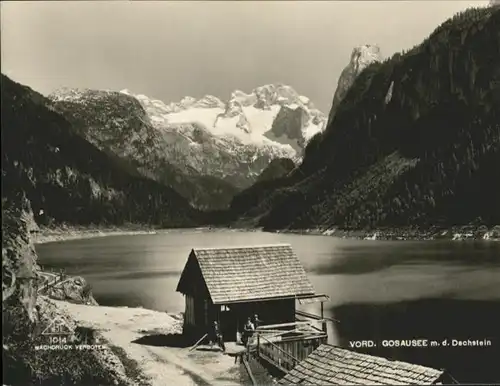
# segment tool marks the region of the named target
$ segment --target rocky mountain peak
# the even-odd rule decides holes
[[[53,100],[58,102],[61,101],[70,101],[79,100],[85,93],[89,91],[88,89],[83,89],[64,87],[55,91],[49,95],[49,98]]]
[[[180,106],[184,108],[188,108],[192,106],[197,102],[196,98],[189,96],[185,96],[180,102]]]
[[[380,48],[376,45],[367,44],[355,47],[352,51],[349,64],[343,70],[339,78],[337,87],[334,96],[330,113],[328,119],[328,124],[331,122],[340,103],[345,96],[357,77],[366,67],[375,62],[381,62],[383,59]]]
[[[237,90],[232,93],[229,101],[228,104],[233,103],[237,103],[245,107],[254,105],[257,101],[257,96],[253,93],[247,94],[241,90]]]
[[[241,102],[237,99],[232,99],[226,104],[224,113],[220,115],[224,117],[231,118],[243,114],[243,106]]]
[[[376,45],[365,44],[354,48],[352,52],[351,57],[350,64],[359,71],[361,71],[369,65],[374,62],[381,61],[382,57],[380,48]]]
[[[303,105],[309,108],[314,108],[309,98],[298,94],[291,86],[278,83],[276,84],[269,84],[257,87],[248,94],[242,91],[237,90],[232,93],[228,103],[238,102],[242,107],[253,106],[256,108],[264,110],[269,110],[274,105],[278,106],[289,105]]]
[[[267,108],[271,105],[276,104],[280,105],[302,103],[299,95],[292,87],[280,84],[272,84],[263,86],[257,88],[253,91],[257,97],[257,103],[254,107],[264,106],[262,107]]]
[[[101,100],[124,99],[136,104],[140,109],[140,105],[136,102],[148,97],[141,95],[132,95],[127,89],[119,92],[110,90],[99,90],[83,88],[69,88],[66,87],[58,89],[47,96],[53,102],[71,102],[94,103]]]
[[[204,108],[224,108],[225,104],[218,98],[212,95],[206,95],[194,103],[193,107]]]

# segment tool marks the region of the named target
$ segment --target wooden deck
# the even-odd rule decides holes
[[[293,322],[260,326],[249,340],[248,344],[246,347],[236,342],[225,342],[226,354],[235,357],[235,362],[239,361],[243,364],[252,358],[258,361],[268,369],[273,376],[281,377],[287,373],[307,357],[316,349],[323,344],[327,343],[326,323],[329,319],[323,319],[315,317],[310,320],[298,320]],[[215,343],[213,347],[203,342],[205,344],[196,345],[191,349],[222,351]],[[245,366],[249,372],[250,377],[253,378],[247,362]],[[303,317],[307,315],[299,315]]]
[[[229,355],[236,355],[244,353],[247,350],[245,346],[242,345],[235,342],[225,342],[226,349],[226,353]]]

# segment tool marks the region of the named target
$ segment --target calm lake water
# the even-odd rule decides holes
[[[500,382],[500,242],[404,241],[372,241],[341,239],[327,236],[312,236],[250,232],[184,230],[164,232],[154,235],[117,236],[43,244],[37,246],[40,264],[47,268],[64,269],[68,274],[81,275],[92,285],[95,298],[101,305],[136,306],[170,312],[184,311],[183,296],[175,292],[177,281],[192,247],[247,246],[259,244],[290,243],[301,260],[317,292],[329,295],[332,301],[325,304],[325,312],[340,322],[329,325],[330,342],[347,348],[352,341],[373,340],[378,346],[363,351],[373,354],[449,370],[453,376],[461,382]],[[470,340],[489,340],[492,346],[472,347],[383,348],[383,341],[389,339],[426,339],[441,342],[445,339]],[[313,305],[306,310],[319,313],[319,306]]]

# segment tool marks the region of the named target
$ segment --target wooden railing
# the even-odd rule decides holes
[[[295,367],[299,360],[276,344],[272,342],[263,336],[257,336],[257,346],[256,350],[257,356],[264,359],[279,369],[286,373]]]
[[[64,271],[60,271],[56,272],[52,271],[40,271],[40,276],[44,277],[44,282],[37,285],[37,292],[40,294],[46,294],[54,287],[59,285],[64,282],[69,278]]]
[[[296,315],[301,316],[312,319],[317,320],[331,321],[332,322],[340,323],[340,321],[336,319],[328,317],[324,317],[300,310],[297,310],[295,311]]]
[[[257,386],[257,383],[253,374],[251,370],[247,359],[246,358],[242,358],[242,363],[243,363],[249,377],[253,386]]]

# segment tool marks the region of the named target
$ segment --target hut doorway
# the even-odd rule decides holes
[[[221,307],[219,319],[220,318],[221,331],[225,341],[234,342],[237,340],[238,320],[237,312],[234,311],[231,307],[226,305],[222,305]]]

